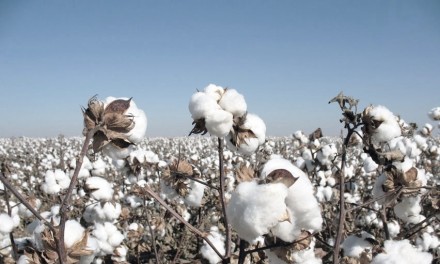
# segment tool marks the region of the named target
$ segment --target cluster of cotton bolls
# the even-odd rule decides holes
[[[250,155],[256,151],[258,147],[265,142],[266,130],[265,124],[261,118],[256,115],[247,112],[247,105],[243,95],[239,94],[235,89],[224,88],[210,83],[202,92],[197,92],[192,95],[189,104],[189,110],[194,121],[195,126],[191,133],[203,133],[208,132],[213,136],[226,139],[227,145],[230,149],[246,155]]]
[[[230,218],[230,223],[239,236],[252,244],[260,240],[262,236],[270,233],[282,240],[287,242],[291,242],[298,238],[302,231],[305,230],[312,232],[321,230],[322,223],[323,222],[319,205],[314,195],[314,189],[307,175],[289,161],[279,156],[274,156],[264,165],[260,174],[260,181],[269,181],[265,183],[258,183],[256,179],[251,181],[246,181],[238,184],[229,201],[227,209],[227,213]],[[277,177],[280,172],[284,173],[282,177]]]

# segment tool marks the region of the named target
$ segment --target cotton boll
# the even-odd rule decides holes
[[[231,137],[235,136],[231,131],[226,138],[227,147],[232,150],[240,153],[244,155],[251,155],[257,150],[260,145],[264,144],[266,137],[266,126],[263,120],[259,117],[257,115],[248,113],[244,122],[239,128],[238,131],[234,131],[234,133],[238,133],[238,137],[240,138],[241,134],[240,130],[245,131],[250,130],[256,137],[245,137],[243,141],[236,147],[232,142],[236,140]]]
[[[360,235],[360,237],[355,235],[351,235],[347,237],[341,245],[341,246],[344,251],[344,255],[347,256],[359,258],[362,252],[366,250],[371,250],[373,245],[366,239],[375,239],[374,236],[364,231],[362,231]]]
[[[106,174],[106,163],[100,158],[97,159],[97,160],[93,162],[92,167],[92,175],[95,176],[105,176]]]
[[[193,119],[196,120],[201,119],[206,117],[208,113],[217,110],[221,110],[221,107],[218,105],[216,100],[212,97],[202,92],[198,92],[193,94],[190,100],[189,105],[189,110],[191,114]]]
[[[219,232],[218,227],[214,226],[212,226],[210,230],[210,232],[207,238],[208,238],[221,255],[225,255],[225,237]],[[208,260],[210,264],[214,264],[218,263],[222,260],[221,259],[209,245],[208,245],[204,240],[203,245],[200,249],[200,252],[204,258]]]
[[[419,251],[411,245],[407,239],[399,241],[388,240],[384,242],[384,253],[381,253],[375,256],[372,261],[372,264],[387,264],[394,263],[417,264],[431,264],[433,257],[431,254]]]
[[[215,110],[207,113],[205,119],[205,126],[209,133],[213,136],[220,137],[224,137],[229,133],[232,128],[233,122],[233,115],[229,112],[222,110]]]
[[[284,221],[280,222],[275,226],[271,229],[271,233],[278,238],[286,242],[291,242],[295,240],[301,233],[301,229],[297,226],[295,218],[290,209],[287,208],[287,215],[289,219],[289,221]]]
[[[69,187],[71,179],[70,181],[70,179],[62,170],[56,169],[54,172],[55,179],[59,185],[61,189],[65,189]]]
[[[91,195],[94,199],[99,200],[107,201],[111,200],[113,196],[113,191],[114,193],[112,186],[106,179],[99,177],[91,177],[86,180],[86,188],[91,191]]]
[[[116,146],[111,143],[107,144],[102,148],[102,153],[106,156],[110,157],[113,160],[121,160],[127,158],[130,154],[131,152],[135,150],[135,146],[133,145],[129,145],[129,146],[125,148],[121,148]]]
[[[378,169],[378,164],[374,162],[372,158],[370,157],[369,157],[364,160],[363,167],[366,173],[370,173],[376,171],[377,167]]]
[[[2,213],[0,215],[0,233],[6,234],[11,233],[14,227],[14,222],[12,218],[8,214]]]
[[[80,260],[80,264],[88,264],[92,263],[95,258],[96,254],[100,249],[99,247],[98,240],[94,237],[93,236],[89,236],[87,240],[86,250],[91,250],[93,253],[91,255],[81,256]]]
[[[123,234],[117,230],[110,234],[109,235],[108,242],[112,247],[116,247],[120,245],[124,239],[125,238]]]
[[[312,241],[309,246],[309,247],[303,250],[297,251],[292,254],[292,258],[294,263],[313,264],[321,264],[322,260],[316,257],[314,249],[315,249],[315,241],[312,240]]]
[[[240,117],[244,115],[246,113],[247,109],[247,105],[245,101],[244,96],[240,94],[234,89],[226,89],[223,95],[218,103],[222,108],[224,110],[229,112],[235,117]]]
[[[223,95],[225,91],[223,90],[225,89],[220,86],[218,86],[214,84],[209,84],[206,88],[205,86],[204,93],[207,95],[212,98],[217,102],[220,100]]]
[[[321,230],[323,222],[319,205],[314,195],[314,189],[307,175],[289,161],[285,159],[276,157],[269,160],[264,166],[259,177],[264,180],[271,172],[277,169],[284,169],[290,172],[297,180],[288,190],[288,195],[285,201],[288,208],[292,211],[292,215],[296,218],[296,225],[301,229],[317,231]]]
[[[439,121],[440,119],[440,107],[437,107],[433,108],[429,111],[428,116],[434,121]]]
[[[384,106],[378,105],[379,106],[370,107],[368,113],[371,119],[377,122],[382,122],[377,128],[375,128],[371,136],[372,140],[378,143],[382,142],[386,142],[392,139],[401,135],[401,129],[393,113]]]
[[[190,206],[196,207],[200,207],[202,202],[203,194],[204,196],[205,185],[195,181],[190,181],[189,186],[190,191],[188,194],[184,199],[185,203]]]
[[[425,218],[424,217],[420,215],[421,210],[420,201],[421,200],[420,196],[416,196],[414,197],[403,197],[401,202],[397,204],[394,208],[394,211],[397,217],[406,223],[416,224],[423,220]]]
[[[143,110],[139,109],[133,100],[130,100],[129,108],[125,111],[125,115],[133,118],[134,127],[126,134],[129,141],[136,144],[140,142],[144,139],[147,127],[147,118]],[[109,96],[104,101],[104,109],[111,103],[116,100],[126,100],[130,99],[125,97],[117,98]]]
[[[438,237],[434,234],[431,235],[430,233],[426,232],[424,232],[421,236],[416,239],[416,244],[418,248],[422,251],[427,251],[431,249],[438,249],[440,245],[440,242]]]
[[[85,229],[81,225],[80,223],[75,220],[67,220],[65,224],[64,240],[65,242],[66,247],[69,248],[73,246],[74,244],[78,242],[83,238]]]
[[[400,232],[400,227],[399,223],[395,220],[392,220],[388,222],[388,230],[391,238],[395,238]]]
[[[321,150],[317,152],[317,158],[323,166],[328,166],[332,165],[332,163],[337,153],[337,150],[335,145],[333,144],[328,144],[321,148]]]
[[[121,205],[120,203],[116,203],[106,202],[102,208],[105,216],[105,218],[107,221],[111,221],[115,220],[120,216],[121,212]]]
[[[123,245],[119,246],[114,250],[114,253],[112,257],[111,258],[113,261],[117,263],[126,262],[126,259],[128,251],[127,247]]]
[[[285,199],[287,195],[287,187],[281,183],[259,185],[254,181],[252,182],[244,182],[240,183],[232,194],[231,198],[227,207],[227,213],[230,218],[230,222],[232,226],[237,232],[240,237],[251,243],[258,237],[269,232],[270,228],[274,227],[277,223],[281,221],[286,212]]]

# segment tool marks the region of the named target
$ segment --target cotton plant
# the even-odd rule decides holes
[[[266,126],[263,120],[256,115],[247,112],[247,105],[243,95],[239,93],[234,89],[224,88],[210,83],[203,91],[194,93],[191,98],[189,104],[189,108],[194,126],[190,134],[205,134],[209,132],[212,136],[226,139],[227,145],[230,149],[245,155],[251,155],[265,142]]]

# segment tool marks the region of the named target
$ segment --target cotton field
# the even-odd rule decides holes
[[[307,263],[438,263],[440,258],[440,138],[435,123],[420,125],[408,124],[385,106],[371,106],[361,109],[356,100],[341,94],[329,101],[341,107],[342,119],[334,122],[346,130],[342,138],[327,137],[320,131],[296,131],[285,137],[267,137],[265,122],[256,114],[248,113],[245,97],[236,90],[211,85],[189,97],[189,114],[194,120],[191,134],[203,134],[176,138],[145,138],[148,116],[129,98],[92,98],[83,109],[84,137],[32,138],[0,138],[1,181],[0,186],[0,262],[11,263]],[[440,121],[440,111],[438,107],[427,113],[434,123]]]

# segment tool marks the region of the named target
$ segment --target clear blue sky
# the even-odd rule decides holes
[[[362,108],[370,104],[382,104],[405,119],[422,125],[429,121],[427,113],[431,108],[440,106],[440,1],[386,1],[380,0],[358,1],[261,1],[257,0],[229,1],[188,0],[182,1],[57,0],[48,1],[0,0],[0,137],[22,136],[41,137],[53,137],[61,133],[68,136],[80,135],[82,130],[81,106],[85,106],[89,98],[97,93],[101,99],[110,96],[133,97],[138,106],[146,112],[149,120],[147,136],[185,136],[191,129],[191,118],[188,109],[189,98],[197,90],[211,83],[236,89],[245,96],[249,110],[265,119],[269,136],[289,135],[298,129],[308,133],[320,126],[326,135],[338,135],[341,129],[339,108],[327,101],[341,91],[359,99]]]

